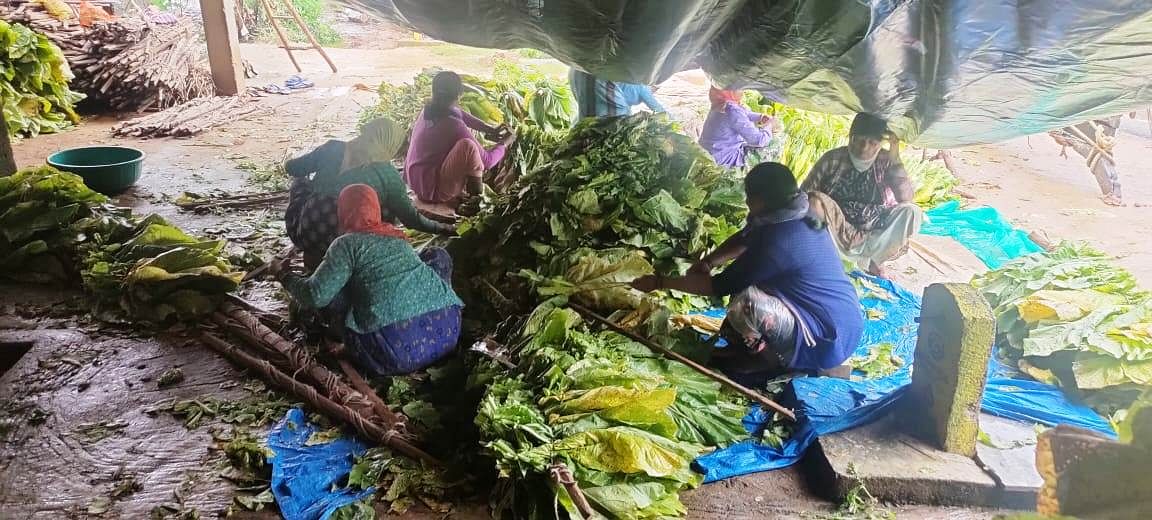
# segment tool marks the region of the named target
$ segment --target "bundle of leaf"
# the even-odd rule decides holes
[[[1059,384],[1068,389],[1086,391],[1085,397],[1099,411],[1109,414],[1127,406],[1143,387],[1152,386],[1152,296],[1140,289],[1130,273],[1110,263],[1106,255],[1082,245],[1062,244],[1049,252],[1023,257],[972,280],[994,307],[1002,352],[1035,378]]]
[[[691,138],[677,132],[677,127],[664,116],[645,113],[628,117],[585,119],[572,130],[547,164],[525,176],[488,210],[460,226],[461,239],[450,246],[474,260],[461,268],[461,275],[472,276],[475,290],[499,293],[501,299],[520,304],[524,314],[535,304],[523,280],[505,275],[528,270],[545,279],[563,274],[572,264],[570,254],[581,248],[639,250],[655,267],[655,271],[664,274],[683,272],[691,261],[738,230],[746,212],[739,178],[719,168]]]
[[[520,362],[510,375],[493,383],[482,400],[476,421],[488,452],[494,458],[505,485],[498,486],[494,500],[496,517],[541,518],[553,516],[553,506],[532,499],[532,490],[542,489],[553,464],[565,464],[595,511],[609,518],[661,518],[685,514],[677,492],[698,486],[703,478],[689,468],[693,459],[710,449],[734,443],[749,436],[740,423],[746,411],[741,399],[727,393],[708,378],[679,363],[665,359],[637,343],[610,332],[593,333],[581,328],[579,315],[568,309],[549,309],[526,325],[515,352]],[[565,487],[554,483],[550,486],[557,502],[577,518],[576,506]]]
[[[778,117],[784,129],[783,146],[781,153],[780,162],[790,168],[799,179],[803,179],[823,154],[830,150],[847,145],[850,120],[847,116],[805,111],[764,99],[762,95],[755,91],[748,90],[744,92],[743,102],[753,111]]]
[[[102,302],[117,302],[122,310],[132,317],[157,322],[192,319],[212,312],[224,295],[238,287],[244,273],[234,271],[226,259],[225,241],[203,241],[189,235],[154,214],[137,223],[126,223],[111,231],[103,241],[104,246],[93,248],[85,260],[84,279],[86,288]],[[122,243],[119,237],[128,236]]]
[[[959,180],[946,167],[942,162],[931,160],[923,160],[913,155],[907,155],[901,158],[909,177],[916,188],[914,202],[925,209],[929,209],[949,201],[960,198],[953,190],[959,184]]]
[[[0,97],[9,135],[26,135],[33,136],[43,133],[55,133],[80,121],[72,106],[84,97],[70,90],[68,84],[73,76],[60,49],[46,38],[19,24],[13,24],[0,20]]]
[[[93,208],[107,202],[107,198],[88,188],[80,177],[45,166],[21,170],[11,176],[0,178],[0,275],[22,281],[41,283],[64,281],[76,275],[76,251],[79,244],[88,238],[87,229],[92,222]]]
[[[468,75],[461,76],[465,89],[458,103],[461,109],[490,124],[508,124],[514,128],[527,123],[547,132],[563,131],[570,128],[574,109],[572,96],[566,84],[551,79],[533,67],[522,67],[505,59],[496,64],[492,78],[486,79]],[[431,95],[431,80],[439,70],[426,69],[415,77],[412,83],[397,85],[382,83],[378,88],[379,99],[377,104],[364,110],[360,116],[361,124],[379,117],[388,117],[409,129]]]

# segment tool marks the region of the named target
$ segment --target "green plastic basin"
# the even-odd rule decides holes
[[[116,146],[90,146],[59,151],[51,155],[47,161],[49,165],[63,171],[74,173],[82,177],[86,185],[95,191],[108,195],[116,195],[128,189],[138,180],[141,174],[141,167],[145,154],[141,151],[133,148]]]

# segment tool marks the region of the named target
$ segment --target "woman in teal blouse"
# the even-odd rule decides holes
[[[348,306],[343,336],[346,349],[362,367],[375,375],[403,374],[424,368],[452,352],[459,337],[462,303],[450,286],[452,264],[447,252],[439,248],[429,248],[418,255],[407,241],[403,232],[382,220],[378,195],[369,185],[355,184],[344,188],[336,201],[341,235],[333,241],[313,274],[307,277],[285,272],[281,264],[274,265],[273,271],[293,299],[303,307],[317,309],[328,306],[339,294]]]
[[[309,153],[285,162],[286,173],[293,178],[288,208],[285,215],[287,232],[294,245],[303,252],[306,268],[314,269],[332,241],[340,234],[337,217],[336,198],[345,187],[354,184],[365,184],[377,193],[383,220],[392,223],[398,221],[408,228],[431,233],[452,233],[454,227],[432,221],[419,214],[408,195],[407,188],[399,173],[391,163],[404,141],[404,132],[394,121],[380,117],[362,126],[360,135],[350,141],[330,140]]]

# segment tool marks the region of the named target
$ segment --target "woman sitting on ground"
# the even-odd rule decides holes
[[[860,342],[863,329],[863,315],[855,289],[845,273],[833,239],[823,225],[810,217],[807,196],[799,190],[792,172],[780,163],[762,163],[753,168],[744,179],[749,216],[745,227],[697,263],[685,277],[646,276],[633,281],[633,287],[644,292],[667,289],[707,296],[731,296],[722,332],[729,345],[717,359],[718,366],[738,381],[757,387],[769,378],[793,371],[847,378],[851,369],[843,364]],[[730,260],[734,261],[722,272],[713,276],[710,271]]]
[[[440,248],[427,248],[418,255],[408,242],[402,231],[382,220],[378,196],[370,186],[355,184],[342,189],[338,198],[340,236],[331,244],[319,266],[311,276],[304,277],[284,271],[284,263],[275,263],[271,270],[295,302],[307,308],[318,309],[327,306],[340,296],[348,307],[343,334],[345,348],[364,370],[376,376],[403,374],[423,369],[454,351],[459,336],[462,304],[450,285],[452,262],[446,251]]]
[[[431,221],[419,214],[413,205],[401,176],[391,162],[399,150],[405,137],[401,128],[389,118],[379,118],[364,124],[359,136],[349,141],[330,140],[309,153],[288,161],[285,165],[286,172],[293,178],[288,206],[285,217],[287,233],[293,244],[303,252],[305,266],[310,270],[316,267],[331,243],[339,234],[337,214],[337,197],[346,186],[357,184],[368,185],[378,194],[382,220],[393,223],[397,220],[409,228],[430,233],[453,233],[452,226]]]
[[[454,71],[439,72],[433,79],[431,99],[418,116],[413,129],[404,169],[405,180],[421,201],[458,206],[466,192],[471,195],[479,195],[482,191],[483,173],[501,160],[514,137],[505,127],[493,127],[463,111],[456,105],[463,88],[460,77]],[[471,129],[481,133],[491,140],[499,140],[498,144],[486,150],[472,133]]]
[[[709,94],[711,109],[705,121],[699,141],[700,145],[712,155],[717,164],[729,168],[742,170],[748,165],[755,165],[767,160],[773,160],[777,154],[772,148],[774,135],[780,132],[780,123],[774,118],[753,112],[741,103],[742,92],[737,90],[722,90],[711,87]]]

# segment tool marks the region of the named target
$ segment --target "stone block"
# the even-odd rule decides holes
[[[930,285],[924,293],[918,338],[914,359],[912,381],[901,408],[905,422],[913,432],[945,451],[974,457],[979,427],[978,420],[990,354],[995,337],[995,322],[991,309],[978,290],[967,284],[948,283]]]

